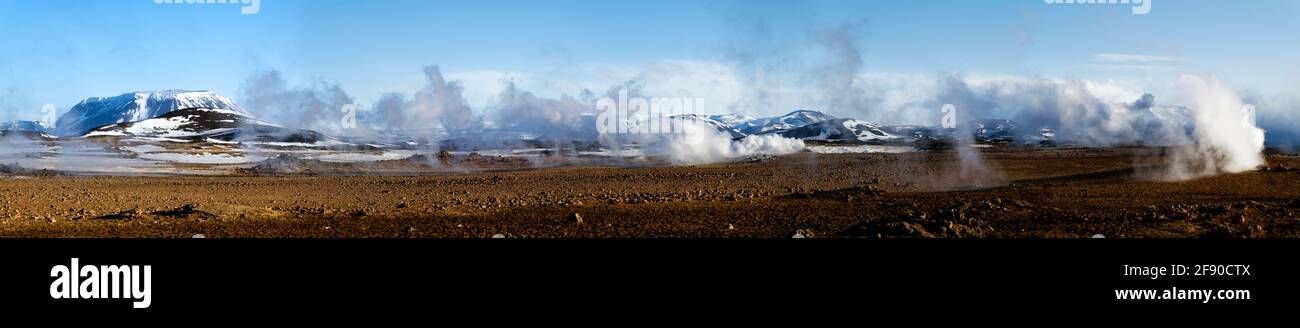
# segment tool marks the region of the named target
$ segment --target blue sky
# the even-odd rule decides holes
[[[294,83],[338,82],[363,105],[385,92],[413,92],[422,86],[421,67],[438,63],[450,78],[464,80],[471,103],[481,106],[504,80],[513,80],[541,94],[575,93],[579,87],[604,88],[609,81],[634,78],[645,66],[665,62],[734,62],[736,52],[758,55],[770,66],[815,66],[830,54],[812,45],[819,31],[843,28],[858,47],[865,73],[956,74],[975,76],[1039,76],[1138,81],[1167,80],[1183,73],[1213,74],[1234,87],[1272,94],[1300,92],[1300,0],[1216,1],[1156,0],[1149,15],[1133,15],[1127,5],[1049,5],[1040,0],[797,1],[793,0],[653,0],[586,1],[566,0],[263,0],[258,14],[240,15],[238,5],[189,5],[155,4],[153,0],[78,0],[70,1],[0,0],[0,120],[38,118],[40,104],[52,103],[62,112],[83,98],[157,89],[208,89],[236,98],[242,81],[257,70],[279,70]]]

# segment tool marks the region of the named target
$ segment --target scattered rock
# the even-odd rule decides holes
[[[1202,236],[1204,238],[1232,238],[1237,235],[1237,231],[1236,231],[1230,227],[1223,225],[1215,224],[1210,227],[1205,232]]]
[[[567,218],[568,221],[573,223],[582,224],[584,221],[582,216],[578,213],[571,213]]]
[[[806,199],[815,198],[852,201],[856,199],[867,199],[884,194],[885,192],[875,185],[866,185],[864,186],[833,190],[819,190],[810,192],[804,191],[799,191],[783,197],[789,199]]]
[[[193,204],[185,204],[178,208],[153,212],[150,214],[161,216],[179,218],[186,218],[197,217],[201,219],[206,219],[215,218],[216,215],[207,212],[196,210],[196,206]]]
[[[316,170],[327,165],[319,160],[309,160],[286,154],[282,154],[275,157],[269,158],[250,168],[243,168],[236,170],[240,173],[258,175],[314,175]]]
[[[1291,172],[1297,169],[1286,166],[1282,164],[1277,164],[1273,165],[1267,165],[1260,168],[1259,170],[1263,172]]]
[[[62,175],[60,172],[47,169],[42,169],[36,170],[24,168],[15,162],[11,164],[0,164],[0,175],[19,176],[25,177],[40,176],[46,176],[44,177]]]
[[[136,218],[139,214],[137,209],[131,209],[115,213],[92,218],[92,219],[97,220],[126,220]]]
[[[760,154],[756,155],[750,156],[745,159],[745,162],[750,163],[757,163],[766,162],[777,158],[777,156],[768,154]]]
[[[1205,205],[1198,208],[1201,213],[1215,214],[1219,214],[1223,213],[1227,211],[1227,207],[1223,205]]]
[[[951,218],[929,220],[925,214],[897,219],[877,221],[863,222],[840,232],[838,236],[878,238],[961,238],[986,237],[988,233],[993,232],[994,228],[975,219],[967,218],[959,211],[953,210]]]
[[[854,226],[840,233],[842,235],[852,237],[885,238],[935,238],[936,236],[928,231],[925,227],[915,222],[909,221],[876,221],[874,222],[864,222]]]

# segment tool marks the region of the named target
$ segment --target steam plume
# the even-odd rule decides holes
[[[1172,180],[1185,180],[1200,177],[1226,173],[1239,173],[1252,170],[1265,163],[1261,154],[1264,147],[1264,131],[1255,126],[1243,110],[1245,106],[1237,94],[1216,80],[1184,75],[1179,81],[1180,86],[1191,97],[1195,123],[1194,134],[1191,136],[1195,143],[1178,149],[1172,156],[1169,170],[1164,178]]]
[[[340,112],[344,105],[353,104],[354,100],[339,84],[320,81],[306,87],[291,87],[277,69],[253,73],[241,87],[243,106],[256,116],[269,121],[301,128],[307,128],[336,133],[342,130]]]

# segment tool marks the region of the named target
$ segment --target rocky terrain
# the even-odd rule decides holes
[[[670,237],[953,238],[1095,237],[1300,237],[1300,158],[1271,154],[1266,168],[1253,172],[1180,182],[1162,182],[1151,178],[1160,165],[1157,148],[1075,149],[984,149],[986,164],[1001,175],[962,181],[952,151],[887,154],[831,154],[803,153],[779,157],[757,157],[735,163],[697,166],[629,165],[625,163],[558,163],[540,168],[531,163],[445,154],[444,159],[388,161],[389,174],[380,174],[341,164],[324,164],[283,159],[222,176],[141,177],[101,177],[57,174],[7,166],[0,170],[0,237],[439,237],[470,238]],[[410,171],[408,165],[432,167],[456,166],[473,169]]]

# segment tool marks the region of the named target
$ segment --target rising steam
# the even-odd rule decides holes
[[[530,92],[521,90],[512,82],[508,82],[506,88],[496,98],[492,106],[494,122],[498,127],[515,130],[540,134],[548,139],[571,140],[593,140],[596,132],[584,120],[584,114],[592,111],[591,92],[584,89],[579,98],[564,95],[557,99],[540,97]]]
[[[649,143],[647,149],[650,154],[666,156],[672,163],[680,165],[706,164],[724,162],[759,155],[783,155],[801,152],[805,147],[803,140],[787,138],[777,135],[755,135],[735,140],[730,135],[704,123],[689,120],[684,123],[685,133],[659,136],[657,142]]]
[[[428,82],[426,86],[415,94],[413,98],[402,107],[402,116],[411,120],[406,124],[415,124],[419,126],[432,126],[435,122],[441,125],[447,132],[457,134],[474,132],[482,127],[482,122],[474,113],[463,97],[463,85],[457,81],[447,81],[443,76],[440,69],[437,65],[426,66],[424,72]]]
[[[338,118],[340,109],[345,105],[354,103],[354,99],[339,84],[320,81],[304,87],[292,87],[277,69],[253,73],[241,87],[242,105],[257,117],[293,127],[307,128],[330,132],[338,132],[343,129]]]
[[[736,113],[760,116],[787,112],[793,108],[812,108],[840,117],[851,117],[888,125],[902,124],[936,126],[941,106],[952,103],[964,113],[959,127],[983,119],[1011,119],[1023,131],[1051,130],[1064,144],[1099,147],[1137,145],[1169,147],[1167,170],[1154,178],[1169,180],[1182,180],[1218,174],[1244,172],[1263,164],[1264,131],[1242,120],[1242,97],[1213,78],[1183,77],[1175,85],[1188,96],[1158,97],[1142,87],[1072,78],[969,78],[960,74],[933,76],[869,73],[858,36],[864,24],[846,24],[810,31],[801,43],[775,39],[761,23],[752,41],[733,45],[719,61],[692,61],[649,64],[609,87],[608,97],[618,90],[629,90],[634,96],[657,97],[709,96],[712,114]],[[424,68],[428,84],[412,94],[392,93],[381,96],[366,114],[366,122],[378,129],[417,131],[440,127],[452,135],[483,135],[494,129],[533,133],[549,141],[595,141],[608,148],[619,149],[627,140],[599,136],[592,127],[593,99],[600,96],[585,88],[576,90],[576,96],[547,97],[524,90],[513,82],[506,82],[504,90],[476,112],[465,100],[462,83],[446,80],[437,65]],[[244,90],[245,105],[261,116],[310,128],[330,127],[333,120],[320,120],[352,98],[337,84],[318,83],[306,88],[290,88],[276,71],[252,76]],[[689,164],[714,162],[759,154],[783,154],[802,150],[803,142],[772,136],[751,136],[737,140],[712,128],[690,135],[635,142],[653,145],[643,150],[661,153],[675,163]],[[999,178],[1003,174],[983,161],[977,149],[959,144],[959,167],[964,181],[979,181],[983,177]],[[1295,115],[1286,109],[1298,101],[1274,101],[1261,107],[1261,117],[1282,117],[1266,124],[1291,125],[1284,129],[1270,129],[1269,136],[1293,137]],[[778,50],[806,48],[819,50],[786,54]]]
[[[1264,131],[1256,126],[1249,114],[1244,110],[1245,105],[1237,94],[1216,80],[1184,75],[1179,81],[1179,85],[1191,98],[1195,123],[1194,131],[1190,137],[1195,143],[1178,147],[1170,156],[1169,168],[1161,178],[1169,180],[1187,180],[1206,176],[1246,172],[1265,164],[1262,154],[1264,147]]]

